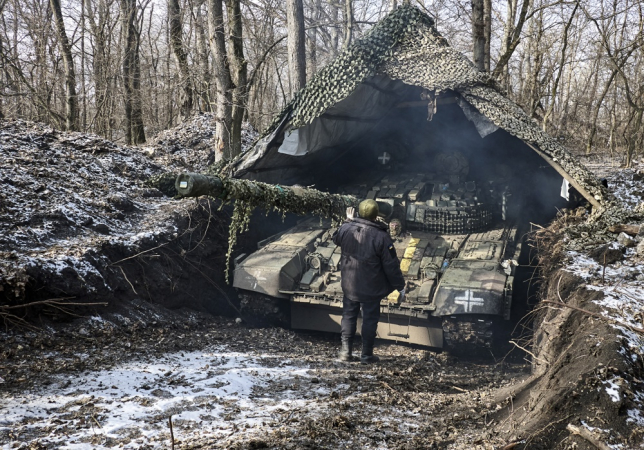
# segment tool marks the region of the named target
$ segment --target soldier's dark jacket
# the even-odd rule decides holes
[[[400,267],[400,263],[385,224],[358,218],[348,222],[344,223],[333,237],[333,242],[342,248],[341,264],[341,286],[345,297],[353,301],[379,301],[395,290],[404,289],[405,283]]]

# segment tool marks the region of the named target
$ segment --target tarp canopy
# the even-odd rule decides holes
[[[232,164],[234,176],[279,183],[322,183],[321,177],[337,176],[348,169],[365,168],[371,164],[386,163],[388,157],[423,167],[423,156],[446,151],[463,151],[470,160],[486,156],[517,164],[528,161],[534,168],[544,166],[539,161],[548,163],[548,177],[562,176],[594,206],[601,208],[612,202],[613,198],[592,174],[558,142],[546,133],[517,105],[505,96],[488,74],[480,72],[464,55],[450,47],[435,28],[433,19],[414,6],[404,5],[393,11],[316,75],[292,100],[276,118],[255,145]],[[525,170],[525,164],[514,168]]]

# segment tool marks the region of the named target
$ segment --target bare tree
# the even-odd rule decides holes
[[[318,38],[318,31],[322,17],[322,0],[312,0],[311,7],[310,25],[308,31],[308,48],[307,55],[308,59],[306,64],[307,70],[307,78],[311,78],[316,73],[318,60],[317,56]]]
[[[210,95],[210,85],[212,77],[210,67],[210,56],[207,27],[207,19],[204,23],[204,18],[205,14],[203,14],[204,0],[196,0],[191,9],[196,45],[196,53],[195,60],[197,64],[199,75],[194,81],[194,85],[199,102],[199,109],[209,112],[212,111],[212,103]],[[195,71],[193,68],[193,75]]]
[[[187,55],[184,49],[182,36],[183,30],[179,0],[168,0],[168,17],[170,36],[170,42],[179,70],[181,81],[182,93],[182,100],[180,103],[180,119],[183,120],[191,115],[193,107],[193,91]]]
[[[487,73],[490,71],[491,48],[491,44],[492,8],[492,0],[483,0],[484,26],[484,53],[483,57],[484,69]]]
[[[332,24],[331,28],[329,32],[330,36],[330,43],[331,55],[333,56],[337,53],[340,40],[340,34],[337,25],[339,21],[340,0],[329,0],[329,8],[328,21]]]
[[[305,86],[306,82],[305,31],[304,25],[303,0],[286,0],[287,31],[288,61],[291,85],[291,96]]]
[[[542,122],[542,127],[545,132],[547,129],[547,124],[555,106],[555,101],[557,97],[560,79],[565,67],[566,59],[566,52],[569,44],[568,39],[569,31],[580,3],[576,3],[568,21],[567,22],[564,27],[562,39],[561,54],[559,62],[559,69],[553,83],[550,98],[551,99],[548,108],[544,114]]]
[[[94,115],[90,123],[90,127],[94,126],[95,132],[111,138],[111,127],[110,122],[115,101],[112,88],[111,75],[112,68],[110,63],[110,59],[112,32],[117,23],[116,19],[112,20],[110,10],[114,0],[100,0],[96,3],[89,0],[83,0],[85,5],[86,23],[88,23],[91,37],[92,59],[92,72],[94,88]]]
[[[507,65],[520,42],[523,29],[528,17],[528,13],[532,0],[523,0],[517,23],[514,25],[514,20],[517,9],[518,0],[508,0],[508,10],[506,22],[504,29],[504,38],[502,44],[502,50],[497,63],[493,72],[493,76],[498,78],[504,73],[506,73]]]
[[[354,21],[353,4],[353,0],[345,0],[344,5],[343,13],[344,29],[344,35],[343,48],[347,48],[351,43],[353,39]]]
[[[68,40],[61,9],[60,0],[50,0],[50,7],[52,8],[55,24],[59,45],[63,59],[65,75],[66,97],[66,126],[67,130],[75,131],[78,130],[78,120],[79,116],[78,105],[78,99],[76,91],[76,78],[74,68],[74,62],[71,50],[71,46]]]
[[[587,18],[594,24],[613,71],[619,75],[623,88],[624,98],[628,107],[626,111],[626,122],[624,126],[623,135],[626,146],[625,157],[625,166],[630,167],[637,149],[641,147],[644,140],[644,78],[642,74],[644,70],[644,14],[643,5],[638,1],[632,3],[627,0],[623,4],[611,3],[612,11],[607,15],[602,11],[598,18],[582,5],[582,8]],[[611,123],[611,147],[615,145],[615,125]],[[616,26],[618,18],[622,21],[622,27]],[[621,28],[621,34],[614,32]],[[632,60],[631,55],[637,56]],[[611,121],[616,120],[611,117]]]
[[[485,19],[484,0],[472,0],[471,4],[472,6],[472,37],[473,59],[475,66],[481,71],[485,71],[486,48],[485,29]]]
[[[125,93],[125,139],[128,144],[139,144],[146,142],[143,120],[141,92],[141,81],[140,58],[139,52],[141,35],[139,10],[135,0],[121,0],[122,23],[121,28],[124,46],[123,53],[123,82]],[[140,10],[142,14],[144,6]]]
[[[302,83],[289,66],[289,39],[286,2],[278,0],[164,0],[168,7],[159,8],[159,1],[139,0],[0,0],[0,115],[50,123],[57,128],[68,128],[69,77],[65,69],[65,57],[74,64],[79,128],[91,130],[111,139],[118,138],[131,142],[174,125],[178,116],[185,118],[191,110],[216,111],[218,158],[232,158],[240,149],[241,120],[248,120],[259,129],[267,125]],[[636,0],[598,0],[580,3],[573,22],[567,25],[577,0],[474,0],[483,7],[482,48],[476,62],[503,83],[510,97],[550,131],[564,138],[572,150],[613,153],[629,160],[637,155],[644,139],[644,117],[640,119],[644,65],[640,20],[643,4]],[[388,12],[401,5],[422,3],[408,0],[300,0],[304,3],[307,55],[305,80],[323,65]],[[471,3],[436,0],[424,7],[435,17],[439,32],[459,51],[472,52],[473,24]],[[61,5],[71,58],[63,48],[55,2]],[[65,14],[66,7],[81,14]]]
[[[240,0],[227,0],[227,11],[229,35],[229,57],[231,79],[234,85],[232,96],[231,144],[231,157],[235,157],[241,153],[241,138],[242,124],[248,98],[247,62],[244,56],[242,17],[240,4]]]
[[[213,59],[213,68],[215,80],[216,96],[216,123],[217,159],[230,160],[232,156],[231,145],[232,105],[232,82],[227,57],[223,10],[223,0],[208,0],[208,15],[210,47]]]

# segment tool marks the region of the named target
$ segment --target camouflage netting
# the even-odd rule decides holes
[[[357,207],[361,199],[347,195],[331,194],[308,188],[296,186],[291,187],[275,185],[247,180],[220,177],[222,188],[210,193],[225,203],[235,200],[234,209],[231,222],[229,236],[229,246],[226,258],[226,277],[228,281],[231,255],[239,234],[248,230],[251,213],[256,207],[261,207],[268,211],[277,211],[283,214],[288,212],[303,215],[310,215],[329,218],[337,225],[344,219],[347,207]]]
[[[375,26],[362,38],[345,50],[331,63],[319,72],[291,101],[261,136],[269,136],[287,116],[291,127],[296,128],[309,124],[332,106],[349,96],[360,83],[377,74],[383,74],[393,79],[438,93],[449,90],[459,93],[465,100],[496,125],[512,135],[537,148],[562,167],[567,173],[593,196],[602,207],[612,209],[616,207],[614,198],[587,169],[535,123],[520,107],[503,95],[493,79],[486,73],[481,72],[461,53],[450,47],[436,29],[433,19],[414,6],[400,6]],[[246,158],[252,167],[258,155],[251,151],[241,157],[240,164]]]
[[[218,197],[225,201],[237,200],[283,213],[289,212],[301,215],[311,215],[329,218],[340,221],[344,218],[347,207],[357,206],[361,199],[347,195],[331,194],[308,188],[296,186],[291,187],[287,186],[274,185],[260,182],[227,178],[222,178],[223,188],[223,195]]]

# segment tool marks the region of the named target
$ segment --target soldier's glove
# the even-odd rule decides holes
[[[403,289],[399,291],[399,303],[401,303],[405,300],[406,291],[404,287]]]
[[[352,220],[355,218],[355,207],[347,207],[346,210],[346,215],[347,219]]]

